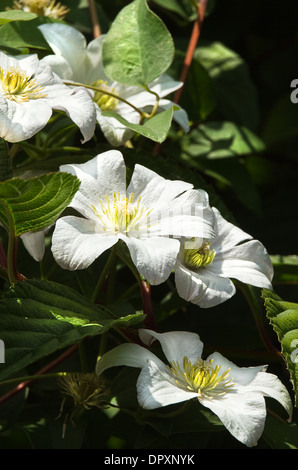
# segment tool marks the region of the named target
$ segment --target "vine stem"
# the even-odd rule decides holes
[[[190,39],[184,61],[182,70],[179,79],[183,84],[176,92],[174,96],[173,102],[177,105],[180,100],[185,84],[193,58],[196,47],[200,36],[202,23],[203,23],[208,2],[208,0],[200,0],[198,7],[198,15],[194,23]],[[157,155],[160,149],[161,145],[160,143],[156,143],[153,150],[153,155]]]
[[[193,58],[194,54],[201,31],[201,27],[204,19],[207,6],[209,0],[200,0],[198,7],[198,14],[197,18],[194,23],[192,33],[190,39],[183,66],[179,80],[183,83],[182,87],[176,91],[173,102],[177,104],[179,101],[187,78],[188,74]]]
[[[146,314],[146,318],[145,323],[146,327],[155,331],[159,331],[158,330],[154,316],[154,314],[152,304],[151,289],[151,285],[146,282],[147,281],[142,281],[140,285],[142,298],[143,310],[144,314]]]
[[[100,88],[95,86],[72,81],[64,80],[63,83],[70,86],[79,86],[104,94],[102,95],[107,95],[121,101],[132,108],[139,114],[141,119],[147,118],[148,119],[152,118],[155,114],[157,110],[159,102],[159,98],[157,94],[148,89],[145,91],[147,91],[153,94],[157,97],[158,97],[151,113],[149,114],[142,111],[131,103],[125,99],[118,95],[114,93]]]
[[[93,37],[96,38],[100,36],[101,34],[101,30],[98,18],[96,7],[95,0],[88,0],[89,9],[91,22],[92,23]]]
[[[0,398],[0,405],[13,396],[27,387],[37,378],[42,375],[46,374],[55,367],[61,363],[72,354],[78,350],[78,344],[75,344],[69,348],[62,354],[57,358],[36,373],[35,376],[29,379],[22,382],[17,386],[1,397]]]

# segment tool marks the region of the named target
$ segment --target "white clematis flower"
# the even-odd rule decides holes
[[[156,100],[155,95],[146,91],[142,87],[132,86],[127,86],[109,79],[105,74],[102,59],[102,46],[105,34],[91,41],[87,46],[85,36],[69,25],[54,23],[39,26],[40,30],[55,54],[46,56],[41,60],[46,64],[50,64],[52,68],[63,80],[82,83],[86,85],[99,87],[124,99],[142,111],[150,112]],[[117,119],[103,116],[102,111],[108,110],[116,112],[131,123],[138,124],[140,120],[140,114],[130,106],[121,100],[102,93],[90,91],[92,94],[96,111],[97,121],[108,142],[115,147],[122,145],[133,136],[134,132],[123,125]],[[182,82],[175,81],[167,74],[163,74],[147,86],[151,91],[158,94],[160,98],[158,112],[168,109],[173,103],[165,97],[182,86]],[[187,133],[189,129],[188,117],[185,111],[181,109],[174,111],[173,117]]]
[[[256,445],[263,432],[266,418],[266,405],[264,397],[271,397],[278,401],[285,409],[291,420],[292,410],[292,403],[287,389],[275,375],[265,372],[266,366],[248,367],[238,367],[220,354],[216,352],[208,356],[206,360],[202,359],[203,344],[198,335],[191,332],[176,331],[160,334],[153,331],[144,329],[139,331],[141,339],[145,344],[150,345],[155,338],[160,342],[163,352],[169,363],[168,366],[149,350],[139,345],[130,343],[122,344],[103,355],[98,361],[96,367],[96,372],[99,376],[108,368],[122,365],[142,368],[137,381],[137,395],[140,405],[144,408],[150,410],[169,405],[183,402],[194,398],[217,415],[229,432],[238,440],[249,447]]]
[[[85,142],[93,136],[96,124],[94,106],[89,94],[83,89],[71,89],[62,83],[60,79],[54,75],[50,67],[41,64],[36,54],[29,55],[9,56],[0,51],[0,137],[9,142],[19,142],[29,139],[44,127],[50,119],[53,110],[60,110],[66,113],[79,128],[83,135]]]
[[[253,240],[251,236],[224,219],[216,208],[212,208],[214,213],[214,226],[215,236],[212,240],[200,239],[189,240],[181,243],[181,249],[174,269],[177,292],[182,298],[204,308],[215,306],[229,299],[235,294],[236,290],[231,278],[256,287],[272,289],[271,281],[273,277],[273,268],[269,255],[260,241]]]
[[[168,278],[174,266],[180,247],[179,239],[169,238],[201,233],[204,236],[213,236],[213,215],[208,203],[208,197],[205,191],[191,190],[192,185],[182,181],[173,181],[165,179],[149,169],[137,164],[128,187],[126,187],[126,166],[122,155],[117,149],[100,154],[84,164],[62,165],[59,170],[76,175],[81,180],[81,184],[70,205],[85,217],[66,216],[59,219],[56,224],[52,239],[52,252],[59,265],[68,270],[85,269],[106,250],[110,248],[120,240],[124,241],[127,246],[134,264],[142,276],[151,284],[159,284]]]

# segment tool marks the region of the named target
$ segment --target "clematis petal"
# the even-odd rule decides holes
[[[41,24],[38,28],[41,32],[55,54],[63,57],[67,61],[71,68],[73,73],[72,79],[79,82],[82,72],[82,62],[84,62],[86,45],[86,40],[83,34],[68,25],[57,23],[52,23],[50,24]]]
[[[46,125],[52,114],[52,110],[46,101],[39,100],[33,104],[29,102],[22,103],[22,104],[3,99],[0,95],[0,137],[11,143],[23,141],[29,139]]]
[[[154,238],[142,239],[131,238],[120,235],[119,237],[125,242],[128,247],[132,260],[141,275],[152,285],[158,285],[165,281],[170,275],[175,263],[179,250],[179,240],[159,237]]]
[[[66,80],[73,80],[73,73],[69,63],[62,56],[54,55],[48,55],[41,59],[40,64],[41,62],[42,66],[47,66],[51,67],[52,71],[60,77],[61,79]]]
[[[81,164],[69,164],[60,166],[60,171],[70,173],[78,177],[81,182],[81,184],[70,205],[72,207],[87,217],[96,220],[95,214],[92,205],[97,207],[100,200],[104,201],[106,196],[112,201],[115,193],[125,194],[126,188],[126,168],[122,154],[116,150],[111,150],[98,155],[85,163]]]
[[[186,267],[178,260],[175,267],[175,284],[180,297],[197,305],[203,308],[209,308],[221,304],[233,296],[236,291],[234,284],[230,279],[218,276],[211,271],[210,268],[202,268],[195,271],[191,270]]]
[[[284,408],[287,412],[291,421],[293,409],[292,401],[288,391],[281,381],[273,374],[266,372],[259,372],[251,382],[248,387],[259,392],[265,396],[270,397],[278,401]]]
[[[107,352],[103,356],[98,359],[96,366],[96,374],[100,375],[107,369],[111,367],[122,366],[127,366],[141,368],[145,366],[150,361],[155,362],[161,369],[166,369],[166,367],[161,360],[157,358],[154,354],[145,348],[139,345],[130,343],[124,343]]]
[[[188,237],[201,237],[209,239],[214,237],[213,218],[213,213],[209,205],[208,194],[203,190],[197,190],[189,189],[170,201],[170,206],[161,206],[157,205],[157,211],[150,212],[150,227],[149,231],[153,234],[166,235],[170,234],[177,238]]]
[[[217,400],[200,399],[201,403],[213,411],[235,438],[249,447],[256,445],[264,429],[266,414],[266,408],[264,396],[269,396],[279,401],[289,414],[290,420],[292,413],[292,404],[290,396],[286,388],[276,376],[263,371],[265,366],[248,367],[240,368],[228,360],[218,353],[214,353],[209,356],[207,360],[212,359],[214,367],[219,366],[224,370],[230,369],[228,379],[231,379],[234,385],[231,390],[231,393],[227,393]]]
[[[82,269],[86,268],[105,251],[111,247],[117,242],[118,238],[114,236],[101,235],[96,232],[96,224],[94,221],[72,216],[67,216],[57,220],[52,239],[52,252],[55,259],[62,268],[70,270]]]
[[[23,243],[26,249],[29,253],[35,260],[36,261],[40,262],[43,258],[45,250],[45,236],[46,232],[50,229],[49,228],[48,226],[46,229],[35,232],[30,232],[24,233],[21,237]]]
[[[272,289],[271,281],[273,277],[273,267],[269,256],[263,245],[258,240],[252,240],[229,249],[226,249],[216,256],[213,263],[209,267],[210,271],[219,276],[223,276],[236,279],[247,284],[268,289]]]
[[[83,143],[91,139],[94,134],[96,123],[96,113],[93,101],[89,93],[84,89],[75,89],[71,94],[67,94],[64,90],[62,97],[61,94],[57,94],[55,100],[52,100],[51,105],[53,109],[64,111],[79,128],[82,133],[84,138]]]
[[[238,440],[248,447],[255,446],[261,436],[264,429],[266,414],[265,400],[260,393],[253,392],[247,393],[244,388],[242,392],[234,393],[228,393],[220,399],[216,400],[200,399],[200,403],[215,413],[230,433]]]
[[[249,385],[256,378],[258,374],[266,369],[266,365],[255,366],[249,367],[239,367],[232,362],[227,359],[218,352],[215,352],[208,356],[207,361],[212,359],[214,367],[220,366],[222,370],[230,369],[229,377],[236,383],[242,385]]]
[[[107,80],[108,79],[104,71],[104,68],[102,60],[102,48],[105,35],[101,34],[100,36],[94,39],[88,44],[86,52],[85,61],[84,68],[85,66],[85,74],[86,74],[85,78],[84,83],[91,84],[95,83],[99,78],[103,80]]]
[[[197,397],[197,393],[178,388],[175,379],[170,375],[168,371],[163,368],[159,368],[155,361],[149,361],[147,365],[143,367],[141,372],[137,381],[137,394],[140,405],[145,409],[153,409],[185,401]]]
[[[155,207],[164,206],[170,203],[173,199],[189,189],[193,188],[192,184],[178,180],[168,180],[162,177],[153,171],[141,165],[136,164],[134,170],[131,180],[127,189],[127,193],[133,193],[136,200],[140,197],[144,206]]]
[[[238,244],[244,241],[251,240],[252,236],[245,232],[240,228],[224,219],[216,207],[212,207],[214,214],[214,229],[216,234],[216,240],[214,240],[212,248],[214,248],[218,254],[225,250],[231,249]]]
[[[164,354],[169,362],[178,362],[182,367],[183,358],[186,356],[192,363],[196,362],[198,358],[201,358],[203,349],[203,343],[200,339],[199,335],[193,332],[177,331],[162,333],[158,333],[152,330],[144,329],[139,329],[139,335],[144,344],[149,345],[156,339],[160,342]]]

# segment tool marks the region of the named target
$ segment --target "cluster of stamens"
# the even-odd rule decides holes
[[[199,398],[204,398],[211,399],[225,394],[234,386],[232,379],[228,379],[230,369],[226,370],[220,376],[220,370],[221,366],[218,365],[214,367],[212,366],[213,360],[205,361],[199,358],[198,358],[193,365],[188,358],[184,356],[183,363],[183,368],[182,370],[178,362],[171,362],[170,370],[176,381],[177,385],[181,388],[197,393]]]
[[[188,241],[184,245],[184,251],[183,253],[184,257],[184,261],[187,266],[193,269],[196,269],[210,265],[213,261],[215,256],[215,250],[210,250],[210,242],[206,241],[206,242],[202,243],[199,248],[186,248]]]
[[[13,3],[13,9],[19,10],[23,10],[28,12],[36,14],[38,16],[45,16],[63,20],[68,12],[71,11],[67,7],[62,5],[60,2],[56,4],[56,0],[15,0]]]
[[[114,200],[110,202],[109,197],[105,196],[105,203],[99,200],[100,210],[93,205],[92,208],[102,224],[104,230],[106,231],[126,233],[133,228],[135,230],[140,230],[144,228],[142,221],[147,218],[151,210],[141,205],[141,197],[139,197],[136,203],[133,203],[133,193],[128,196],[114,193]]]
[[[93,85],[93,87],[97,87],[101,89],[103,91],[96,91],[94,95],[93,100],[95,101],[102,111],[109,110],[111,111],[115,109],[119,101],[116,97],[111,95],[115,95],[115,91],[114,89],[110,89],[107,84],[107,81],[101,80],[97,80]]]
[[[30,100],[35,99],[43,98],[47,95],[43,93],[44,87],[39,85],[35,78],[31,78],[23,72],[17,69],[12,67],[5,70],[0,67],[0,92],[5,98],[19,103],[26,102]]]

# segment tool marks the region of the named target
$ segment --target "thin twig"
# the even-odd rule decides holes
[[[192,33],[190,39],[183,66],[179,81],[183,83],[182,87],[177,90],[173,101],[177,104],[180,100],[181,95],[187,78],[197,44],[201,31],[201,27],[204,19],[207,6],[209,0],[200,0],[198,7],[198,16],[194,23]]]
[[[91,23],[92,23],[93,37],[96,38],[100,36],[101,34],[101,30],[98,18],[96,7],[95,0],[88,0],[89,9],[90,13]]]
[[[35,375],[38,376],[46,373],[61,363],[78,349],[78,344],[74,344],[62,354],[57,358],[43,368],[38,371]],[[22,390],[23,390],[31,384],[34,380],[35,379],[31,379],[22,382],[17,386],[1,397],[0,398],[0,405]]]
[[[202,23],[204,19],[207,6],[209,0],[200,0],[198,7],[198,16],[194,23],[193,28],[188,47],[184,61],[183,66],[179,80],[183,84],[176,92],[173,101],[176,105],[180,101],[181,95],[184,88],[185,84],[189,71],[197,44],[198,40],[200,36]],[[158,154],[161,144],[157,143],[154,147],[153,151],[153,155]]]

